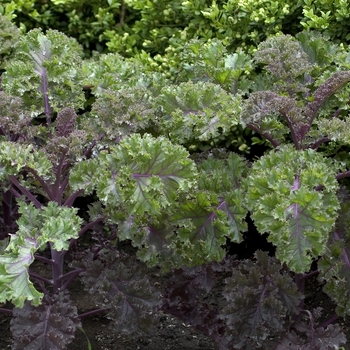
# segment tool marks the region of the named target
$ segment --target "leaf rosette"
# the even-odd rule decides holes
[[[253,219],[259,231],[269,233],[269,239],[277,248],[276,255],[281,261],[286,263],[291,270],[301,274],[309,270],[312,258],[316,258],[323,253],[331,230],[334,226],[340,204],[335,194],[339,186],[335,178],[336,167],[332,160],[324,158],[321,154],[311,150],[296,150],[291,146],[285,146],[262,157],[253,164],[252,170],[246,181],[246,185],[248,189],[248,204],[251,209]]]

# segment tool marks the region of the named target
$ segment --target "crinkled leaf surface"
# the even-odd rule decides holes
[[[205,141],[210,140],[223,134],[227,134],[232,126],[237,125],[238,121],[241,102],[240,97],[228,93],[219,86],[211,83],[207,83],[199,82],[195,84],[188,82],[176,86],[174,85],[163,88],[160,95],[157,99],[157,103],[162,106],[164,115],[160,121],[162,133],[168,135],[173,142],[183,144],[187,142],[196,140]]]
[[[177,200],[179,193],[184,193],[190,191],[196,183],[195,179],[197,172],[194,162],[189,159],[189,155],[185,148],[173,144],[163,137],[155,138],[147,134],[142,137],[137,133],[122,140],[119,145],[111,148],[111,152],[101,154],[99,162],[99,176],[97,180],[97,194],[101,200],[115,212],[115,207],[119,208],[121,216],[125,212],[127,216],[132,215],[159,215],[162,211],[170,206]]]
[[[136,218],[131,216],[127,217],[125,221],[119,225],[119,237],[123,239],[131,239],[136,246],[140,248],[139,257],[143,260],[153,264],[160,260],[163,268],[169,268],[170,261],[175,266],[192,266],[215,260],[220,261],[225,254],[224,246],[227,238],[239,243],[242,239],[241,233],[247,229],[245,219],[247,212],[244,202],[244,191],[241,187],[242,179],[247,170],[246,163],[237,155],[231,154],[222,159],[208,159],[199,164],[198,188],[195,193],[181,196],[179,202],[171,205],[156,222],[148,222],[141,228]]]
[[[233,272],[232,276],[226,280],[226,285],[223,292],[224,296],[227,301],[227,306],[223,309],[222,316],[228,326],[228,331],[226,335],[231,342],[233,348],[248,350],[257,348],[263,346],[264,342],[269,337],[276,337],[284,332],[289,316],[293,314],[297,313],[297,307],[301,299],[301,294],[298,292],[295,284],[287,273],[282,271],[282,266],[276,259],[268,257],[267,253],[259,251],[255,253],[256,261],[248,260],[243,261]]]
[[[53,248],[57,250],[68,249],[69,240],[73,238],[78,238],[78,234],[82,222],[81,218],[77,216],[77,209],[59,206],[54,202],[49,202],[47,206],[40,209],[35,208],[32,203],[28,205],[21,201],[19,208],[20,217],[17,222],[19,228],[16,234],[11,236],[11,240],[5,251],[1,252],[0,259],[0,268],[1,272],[0,283],[0,300],[4,302],[9,299],[18,307],[22,307],[25,300],[31,300],[34,305],[38,305],[42,296],[34,287],[29,279],[28,269],[30,265],[34,260],[34,255],[37,250],[43,247],[49,242],[53,242]]]
[[[83,277],[83,280],[90,293],[97,293],[96,299],[100,307],[109,309],[108,315],[114,322],[114,330],[126,333],[143,332],[148,330],[152,325],[153,317],[152,313],[160,307],[160,295],[151,284],[147,276],[148,272],[144,265],[128,258],[123,258],[119,259],[111,255],[103,257],[103,262],[98,259],[93,260],[92,256],[88,256],[84,261],[86,268],[86,272]]]
[[[3,76],[3,86],[5,91],[15,96],[21,96],[30,107],[35,114],[39,114],[44,111],[43,97],[46,93],[50,102],[50,106],[56,111],[61,108],[70,106],[74,108],[83,108],[84,97],[80,82],[80,71],[82,50],[75,40],[64,35],[64,34],[54,30],[47,30],[45,34],[39,29],[33,29],[23,36],[16,47],[13,59],[7,62],[5,69],[6,71]]]
[[[14,341],[12,349],[17,350],[61,350],[74,339],[74,335],[77,327],[81,327],[81,323],[78,317],[77,309],[73,304],[66,292],[62,292],[53,296],[45,295],[42,304],[38,306],[33,306],[27,301],[23,308],[14,308],[13,313],[13,318],[11,321],[11,331],[14,337]]]
[[[17,143],[11,142],[2,141],[0,144],[0,178],[2,181],[6,180],[9,175],[17,175],[25,167],[29,167],[35,170],[37,174],[45,179],[49,179],[52,175],[52,165],[47,157],[43,151],[33,150],[33,146],[29,145],[22,145]]]
[[[29,280],[28,267],[34,260],[34,253],[38,250],[38,245],[35,239],[32,239],[15,235],[11,235],[11,240],[7,248],[0,256],[0,302],[4,303],[9,300],[16,306],[20,308],[23,307],[25,300],[30,300],[35,305],[39,304],[43,295],[36,290],[30,280]]]
[[[301,273],[309,270],[312,259],[317,257],[323,253],[331,231],[334,226],[339,206],[338,200],[335,194],[338,188],[338,184],[335,178],[336,169],[331,160],[325,158],[320,154],[312,150],[298,151],[289,146],[285,146],[262,157],[253,164],[252,170],[247,179],[246,184],[248,191],[248,203],[252,212],[252,217],[259,231],[270,233],[268,238],[277,248],[276,255],[282,262],[286,262],[289,268],[293,271]],[[317,186],[321,186],[322,190],[316,190]]]

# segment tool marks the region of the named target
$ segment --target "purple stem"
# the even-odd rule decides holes
[[[84,193],[84,190],[79,190],[70,195],[67,199],[63,204],[64,205],[70,207],[72,206],[76,198],[83,193]]]
[[[311,149],[312,149],[316,150],[320,145],[326,142],[330,141],[331,140],[327,137],[324,137],[320,139],[315,142],[314,143],[311,147]]]
[[[339,316],[335,314],[331,317],[331,318],[321,324],[316,327],[317,328],[325,328],[332,323],[337,319],[338,319]]]
[[[78,315],[78,316],[80,319],[91,316],[102,313],[109,311],[106,309],[94,309],[96,310],[92,310],[88,312]]]
[[[9,178],[10,182],[16,186],[22,193],[23,194],[34,204],[36,208],[40,209],[42,206],[42,205],[30,191],[21,185],[14,175],[10,175]],[[11,187],[10,191],[15,195],[19,193],[17,191],[13,192]],[[21,198],[20,196],[19,198]]]
[[[82,269],[76,269],[78,270],[71,271],[65,274],[61,277],[62,281],[64,281],[62,288],[62,290],[66,290],[71,282],[82,272],[86,270]]]
[[[53,288],[54,292],[56,292],[60,289],[62,288],[63,282],[61,278],[63,275],[64,259],[66,252],[67,251],[57,251],[51,247],[54,245],[50,242],[51,250],[51,259],[53,263],[52,266],[52,270]]]
[[[51,259],[46,258],[39,255],[35,255],[35,259],[42,262],[46,263],[50,265],[53,265],[54,264]]]
[[[266,138],[275,148],[279,146],[280,144],[279,142],[272,137],[270,133],[266,132],[263,132],[257,127],[252,124],[248,124],[247,126],[252,130]]]
[[[44,282],[48,284],[53,284],[53,281],[38,274],[34,272],[29,272],[30,277],[34,278],[35,280]]]
[[[342,179],[348,177],[350,177],[350,171],[345,171],[347,172],[340,173],[336,175],[336,178],[337,180]]]
[[[4,308],[0,308],[0,313],[10,315],[12,316],[13,312],[12,310]]]
[[[40,184],[41,186],[45,191],[50,200],[55,201],[55,198],[51,190],[50,191],[50,186],[46,184],[46,183],[37,173],[34,169],[27,167],[24,169],[31,173]]]

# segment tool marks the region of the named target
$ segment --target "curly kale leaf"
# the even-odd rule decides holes
[[[297,104],[295,99],[280,95],[271,91],[260,91],[251,93],[248,99],[244,102],[241,113],[241,122],[254,130],[258,131],[265,136],[267,135],[276,142],[281,143],[285,141],[286,135],[291,131],[293,139],[297,147],[298,147],[304,136],[308,126],[303,115],[303,111]],[[278,117],[283,117],[284,123],[280,120],[278,120]]]
[[[34,260],[34,255],[38,248],[38,243],[33,239],[12,235],[11,240],[5,251],[0,254],[0,301],[5,302],[10,299],[14,305],[20,308],[23,307],[25,300],[30,300],[33,305],[39,305],[43,295],[37,291],[30,280],[29,280],[28,267]]]
[[[0,90],[0,136],[6,136],[8,140],[17,140],[19,137],[21,140],[34,137],[36,128],[33,126],[29,126],[32,119],[29,114],[26,110],[22,99],[19,97],[10,96]]]
[[[51,114],[51,107],[55,112],[62,108],[70,106],[74,108],[83,108],[84,98],[80,77],[82,50],[75,40],[64,35],[64,34],[54,30],[48,30],[44,35],[41,29],[33,29],[21,38],[18,44],[15,48],[15,52],[11,61],[7,62],[5,66],[5,72],[3,75],[3,86],[5,91],[12,95],[22,97],[27,105],[31,108],[32,112],[37,115],[43,112],[48,116]]]
[[[307,92],[308,90],[304,75],[311,72],[313,65],[309,62],[308,57],[301,45],[296,39],[289,35],[281,35],[272,37],[261,43],[254,55],[255,62],[265,64],[265,69],[271,74],[275,81],[274,91],[287,92],[290,96],[298,92]]]
[[[3,68],[4,61],[6,61],[13,51],[15,45],[18,41],[20,36],[20,31],[6,16],[0,15],[0,68]]]
[[[283,336],[274,350],[328,350],[339,349],[339,346],[346,344],[346,337],[337,324],[332,324],[325,327],[320,327],[314,326],[320,317],[322,309],[321,308],[317,308],[311,311],[313,312],[304,311],[308,317],[305,321],[305,317],[296,325],[295,330],[292,330]]]
[[[83,128],[97,138],[104,134],[103,142],[106,139],[114,141],[122,139],[121,138],[140,131],[150,129],[154,123],[155,115],[155,110],[152,103],[152,97],[148,89],[144,88],[130,88],[116,91],[105,91],[93,104],[91,113],[82,119]]]
[[[190,160],[188,152],[181,146],[175,145],[163,137],[155,138],[148,134],[141,137],[138,133],[125,138],[116,146],[110,148],[110,152],[102,152],[96,160],[88,162],[82,162],[73,169],[70,180],[75,190],[83,189],[88,185],[89,190],[95,185],[97,189],[97,194],[112,215],[117,219],[124,219],[130,215],[149,216],[158,215],[176,201],[180,193],[184,193],[191,190],[195,185],[197,172],[194,162]],[[85,173],[85,169],[92,177],[91,181]]]
[[[233,270],[232,277],[227,278],[223,293],[228,305],[224,307],[221,317],[224,319],[228,328],[226,335],[234,349],[242,349],[247,350],[262,347],[267,340],[271,337],[278,337],[285,332],[285,327],[288,325],[289,317],[298,313],[297,307],[302,297],[292,279],[283,269],[282,265],[275,259],[268,256],[266,252],[258,251],[255,254],[256,261],[248,260],[243,261],[237,268]]]
[[[177,86],[175,85],[163,88],[156,101],[162,108],[164,115],[160,121],[160,128],[163,134],[167,135],[173,142],[183,144],[196,141],[207,141],[217,138],[230,132],[230,128],[240,123],[238,119],[240,108],[241,98],[228,93],[219,86],[211,83],[199,82],[195,84],[191,82],[187,82]]]
[[[35,170],[36,174],[46,180],[52,178],[52,165],[44,152],[40,151],[34,150],[32,145],[23,145],[18,143],[10,142],[4,142],[0,142],[0,178],[2,181],[2,183],[7,180],[9,176],[17,176],[21,171],[27,167]]]
[[[336,168],[331,160],[312,150],[298,151],[289,146],[285,146],[262,157],[253,164],[252,170],[247,179],[246,185],[248,192],[248,205],[251,210],[253,219],[259,231],[269,233],[269,239],[277,248],[276,256],[293,271],[301,273],[309,270],[312,258],[316,258],[325,251],[327,241],[336,221],[339,203],[335,194],[338,188],[338,184],[335,178]],[[316,190],[319,185],[322,190]]]
[[[190,266],[199,265],[209,261],[221,261],[225,254],[224,246],[228,237],[235,242],[241,242],[242,238],[241,233],[247,230],[245,219],[247,212],[244,202],[245,193],[241,186],[241,182],[247,170],[246,164],[238,155],[230,154],[224,159],[208,159],[199,164],[198,186],[192,195],[187,194],[179,197],[179,203],[174,203],[155,221],[150,220],[143,226],[139,226],[136,218],[129,216],[119,227],[119,236],[123,239],[131,239],[140,249],[138,254],[141,259],[155,265],[160,260],[163,269],[178,267],[185,265]]]
[[[34,350],[38,349],[47,350],[61,350],[74,339],[74,335],[77,328],[82,326],[78,317],[77,309],[72,303],[67,292],[62,292],[52,296],[46,295],[43,299],[42,304],[38,306],[34,306],[28,302],[25,303],[23,308],[13,308],[13,318],[11,321],[11,331],[13,335],[14,341],[12,349],[19,350]]]
[[[117,257],[110,252],[101,254],[100,259],[95,259],[92,255],[88,255],[84,261],[86,271],[82,278],[86,289],[91,294],[96,294],[96,301],[99,306],[108,311],[108,316],[113,322],[113,330],[120,332],[127,333],[144,332],[148,331],[153,324],[153,313],[160,307],[161,295],[155,289],[148,278],[149,272],[143,264],[133,259],[129,258]]]
[[[83,220],[77,216],[77,209],[58,206],[56,202],[49,202],[47,206],[40,209],[35,208],[32,204],[27,205],[22,201],[19,206],[19,212],[21,215],[17,222],[19,228],[15,235],[11,235],[11,240],[7,247],[0,255],[0,268],[1,272],[0,285],[0,301],[4,302],[9,299],[18,307],[22,307],[25,300],[31,300],[34,305],[38,305],[42,296],[33,286],[29,279],[28,268],[34,260],[34,255],[36,251],[45,247],[48,242],[52,242],[55,250],[68,250],[69,239],[77,238]]]

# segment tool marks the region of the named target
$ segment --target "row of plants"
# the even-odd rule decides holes
[[[234,50],[241,48],[245,50],[255,50],[256,46],[270,36],[283,33],[295,35],[303,29],[320,31],[335,40],[345,43],[349,42],[349,31],[348,20],[350,9],[346,0],[327,1],[321,0],[285,0],[281,1],[259,0],[242,1],[238,0],[196,0],[182,1],[164,0],[160,1],[128,0],[24,0],[17,1],[7,0],[0,3],[0,13],[6,16],[25,31],[40,27],[44,29],[55,29],[77,39],[83,46],[86,55],[91,55],[91,50],[102,52],[117,52],[126,57],[143,56],[149,60],[153,70],[158,69],[170,77],[176,73],[179,62],[179,54],[188,41],[195,38],[200,38],[206,41],[216,38],[222,40],[224,44]]]
[[[349,232],[350,196],[346,180],[349,175],[349,51],[316,32],[302,32],[295,37],[288,35],[273,36],[257,46],[253,54],[232,50],[223,40],[190,40],[181,53],[176,81],[151,68],[141,57],[125,58],[116,53],[98,54],[89,59],[84,58],[83,48],[73,39],[58,31],[34,29],[25,34],[3,36],[2,67],[0,102],[0,174],[1,192],[0,303],[11,302],[0,311],[12,315],[13,349],[62,349],[71,342],[84,317],[102,313],[110,317],[114,332],[131,333],[148,331],[154,322],[153,315],[159,310],[177,317],[212,338],[219,349],[334,349],[346,343],[346,337],[335,319],[349,315]],[[273,257],[260,250],[249,261],[226,255],[226,242],[241,243],[247,228],[248,213],[260,234],[266,233],[277,251]],[[336,305],[334,317],[324,321],[320,308],[308,309],[305,305],[305,282],[315,275]],[[68,293],[73,280],[81,280],[86,291],[96,296],[97,308],[80,315]],[[152,267],[171,275],[165,287],[152,283]],[[207,296],[223,282],[222,297],[215,305],[207,303]],[[130,242],[137,252],[131,255],[118,248],[123,241]],[[260,157],[249,151],[255,143],[265,152]],[[77,201],[89,203],[88,208],[80,208]],[[16,29],[6,26],[6,30],[15,33]],[[49,274],[40,265],[51,268]]]

